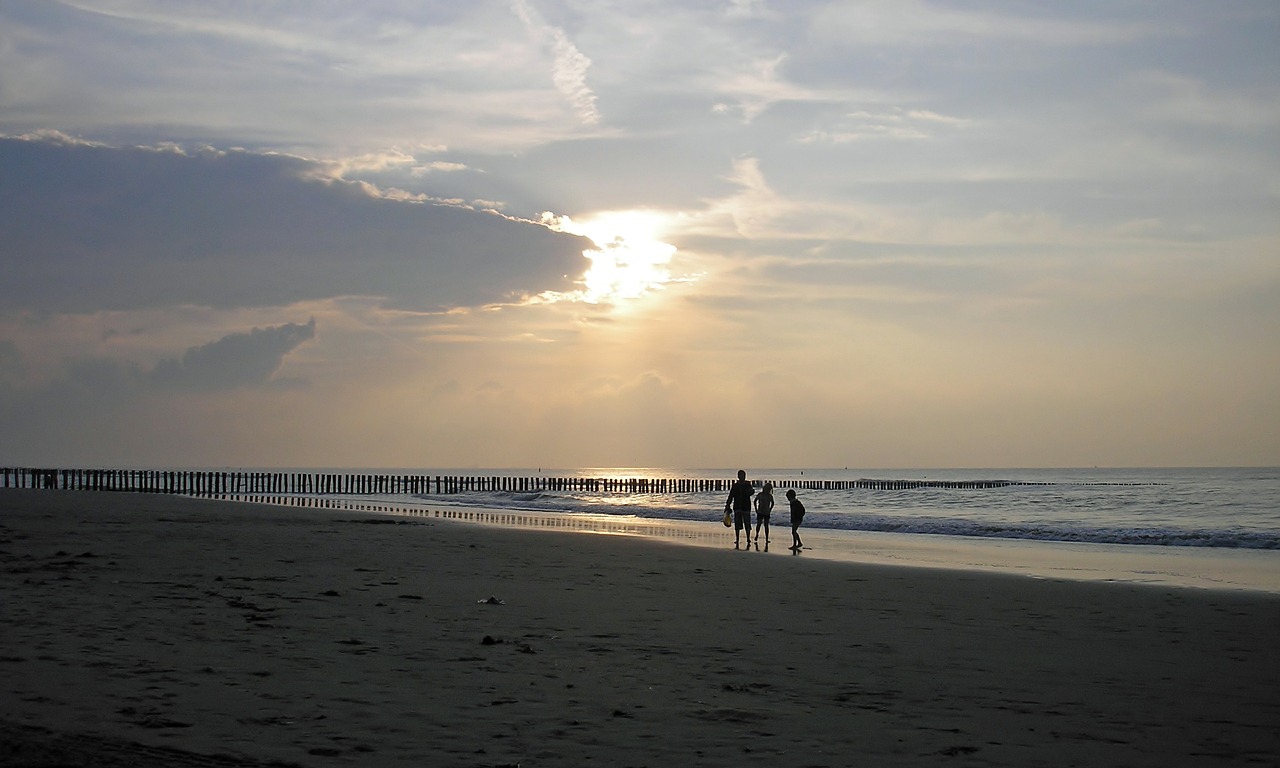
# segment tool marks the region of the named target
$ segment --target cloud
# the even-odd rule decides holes
[[[800,103],[831,104],[839,103],[854,97],[854,93],[848,89],[826,91],[803,86],[788,80],[779,71],[789,58],[785,53],[753,61],[739,71],[721,73],[715,89],[730,98],[730,102],[719,102],[712,107],[715,113],[730,113],[736,110],[741,115],[744,122],[750,123],[776,104],[787,102]]]
[[[600,115],[596,107],[596,96],[587,83],[586,75],[592,61],[581,53],[563,30],[546,23],[528,0],[514,0],[513,7],[516,13],[531,31],[537,36],[550,38],[553,56],[552,77],[555,87],[573,107],[578,117],[584,125],[595,125],[600,122]]]
[[[15,385],[25,376],[25,364],[21,353],[16,345],[12,341],[5,339],[0,339],[0,387],[7,385]]]
[[[227,334],[216,341],[189,347],[181,356],[161,358],[154,366],[149,367],[132,360],[87,353],[64,358],[56,370],[43,377],[20,376],[32,361],[12,342],[0,339],[0,361],[6,374],[0,377],[0,386],[8,386],[10,397],[44,397],[54,393],[77,392],[76,400],[89,400],[98,404],[113,399],[134,399],[165,393],[190,392],[208,393],[296,384],[301,382],[283,382],[273,378],[287,355],[299,346],[315,337],[316,321],[313,317],[307,324],[289,323]]]
[[[882,139],[895,140],[925,140],[935,137],[940,131],[952,131],[966,128],[971,121],[926,110],[897,107],[887,107],[875,111],[862,109],[850,113],[833,128],[815,130],[802,138],[801,142],[828,142],[837,144],[854,141]]]
[[[285,355],[315,335],[315,319],[304,325],[292,323],[263,329],[255,328],[250,332],[228,335],[214,342],[188,349],[180,359],[171,358],[162,360],[150,375],[150,380],[162,387],[195,391],[217,391],[268,384],[280,365]]]
[[[531,223],[460,207],[432,203],[423,195],[398,195],[366,185],[333,180],[326,165],[287,155],[231,151],[104,147],[74,143],[0,138],[0,267],[0,300],[7,309],[79,312],[193,304],[218,307],[281,306],[300,301],[348,295],[379,296],[397,306],[421,310],[482,305],[569,287],[588,265],[581,253],[591,242]]]
[[[205,464],[219,464],[228,443],[245,440],[244,449],[255,445],[274,446],[287,432],[291,417],[280,414],[280,404],[308,383],[275,378],[285,356],[315,335],[315,320],[302,324],[290,323],[229,334],[213,342],[188,348],[181,357],[164,359],[152,368],[129,360],[94,355],[65,360],[53,376],[35,381],[0,375],[0,453],[35,463],[54,463],[65,466],[128,463],[143,454],[153,466],[174,466],[199,454]],[[27,360],[12,344],[0,340],[0,365],[22,368]]]
[[[767,19],[771,15],[765,5],[764,0],[729,0],[728,5],[724,11],[726,17],[733,19]]]
[[[339,8],[252,3],[175,4],[156,0],[77,0],[73,3],[0,3],[0,131],[14,133],[51,126],[87,134],[152,142],[179,136],[226,145],[269,147],[314,156],[379,152],[390,146],[437,145],[508,150],[578,133],[594,113],[594,96],[585,86],[586,60],[563,32],[544,24],[535,42],[504,0],[469,3],[373,2]],[[577,111],[569,111],[554,96],[558,87]],[[549,53],[554,78],[546,76]]]
[[[1275,463],[1278,171],[1274,0],[1077,3],[840,0],[619,3],[546,0],[326,3],[175,3],[164,0],[0,0],[0,137],[0,176],[0,459],[362,466],[819,462],[823,461],[934,462],[1153,460],[1138,451],[1105,450],[1140,433],[1165,456],[1208,457],[1207,438],[1162,439],[1191,412],[1220,447],[1215,461]],[[582,289],[594,243],[528,219],[548,210],[590,223],[602,212],[659,211],[670,220],[662,268],[699,277],[624,303],[519,302]],[[628,272],[608,285],[648,285],[614,232],[598,250]],[[787,414],[787,427],[754,444],[740,414]],[[1082,434],[1081,415],[1115,428]],[[1135,404],[1157,429],[1134,430]]]
[[[1159,70],[1144,70],[1130,76],[1117,87],[1119,94],[1141,116],[1161,124],[1202,126],[1263,133],[1270,138],[1280,126],[1280,90],[1270,83],[1249,89],[1233,89],[1215,88],[1205,81]]]
[[[955,9],[921,0],[863,0],[829,5],[813,17],[813,28],[819,37],[882,47],[897,45],[952,45],[986,41],[1014,41],[1056,46],[1097,45],[1121,45],[1143,38],[1175,31],[1149,23],[1130,23],[1114,21],[1079,21],[1063,18],[1050,18],[1027,13],[1017,14]]]

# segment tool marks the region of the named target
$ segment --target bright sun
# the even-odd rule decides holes
[[[672,277],[667,267],[676,251],[675,247],[660,240],[668,215],[653,211],[627,210],[598,212],[578,221],[544,212],[541,219],[549,228],[590,238],[598,248],[582,252],[592,263],[583,277],[581,289],[571,294],[555,294],[555,300],[575,300],[593,304],[639,298],[671,281]]]

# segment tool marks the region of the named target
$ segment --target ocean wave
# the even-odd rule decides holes
[[[930,518],[925,519],[849,516],[807,520],[805,525],[842,530],[874,532],[1033,540],[1080,543],[1256,549],[1280,549],[1280,534],[1258,531],[1157,528],[1111,528],[1086,526],[1015,523],[994,523],[978,521]]]
[[[849,510],[837,512],[815,511],[812,505],[805,519],[805,527],[834,530],[1080,543],[1279,550],[1280,532],[1263,530],[1160,526],[1109,526],[1093,524],[993,519],[1000,516],[987,509],[982,517],[966,519],[933,515],[869,514]],[[418,499],[452,505],[543,512],[635,517],[720,523],[721,500],[703,495],[656,498],[612,497],[546,492],[487,492],[440,495],[417,495]],[[775,522],[780,528],[788,524],[785,500],[775,512]]]

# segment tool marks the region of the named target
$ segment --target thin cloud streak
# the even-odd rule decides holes
[[[557,89],[573,107],[580,120],[586,125],[594,125],[600,122],[600,116],[596,108],[596,97],[587,84],[587,73],[592,61],[581,53],[562,29],[547,24],[528,0],[513,0],[513,9],[536,38],[549,38],[553,55],[552,70],[552,79]]]

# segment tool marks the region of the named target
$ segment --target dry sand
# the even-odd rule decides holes
[[[827,562],[735,552],[684,546],[640,538],[494,528],[466,523],[129,494],[2,490],[0,511],[0,765],[11,766],[664,766],[1188,766],[1280,764],[1280,595],[1044,580],[968,572]]]

